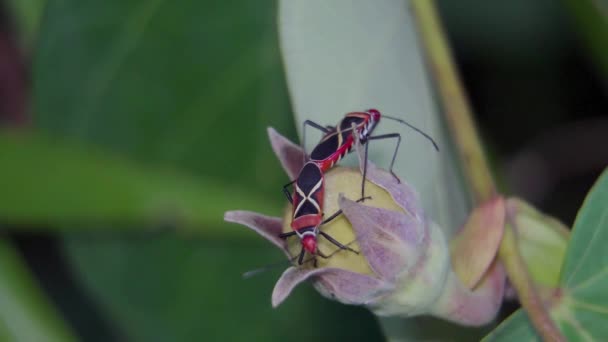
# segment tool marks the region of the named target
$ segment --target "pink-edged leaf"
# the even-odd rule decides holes
[[[315,281],[315,287],[325,296],[347,304],[354,304],[363,305],[368,303],[391,288],[388,284],[378,279],[369,276],[335,268],[329,268],[307,269],[299,267],[289,267],[281,276],[277,282],[273,291],[272,298],[272,304],[274,308],[282,303],[296,286],[305,281],[311,279]]]
[[[325,296],[345,304],[362,305],[366,305],[371,304],[380,297],[394,290],[394,285],[371,276],[366,275],[335,268],[325,268],[326,271],[317,276],[317,280],[314,284],[316,289]]]
[[[459,324],[469,326],[479,326],[484,325],[492,321],[495,317],[502,303],[504,296],[506,277],[503,266],[498,262],[493,262],[475,290],[468,289],[464,284],[460,282],[459,277],[453,272],[449,273],[445,287],[445,290],[440,299],[436,302],[432,312],[434,315]]]
[[[360,171],[363,175],[364,168],[367,167],[366,173],[366,179],[386,190],[400,207],[408,213],[419,218],[423,216],[418,194],[407,182],[396,179],[391,173],[379,168],[369,160],[367,160],[367,166],[365,164],[365,146],[361,145],[357,136],[355,133],[355,147],[358,155]]]
[[[284,301],[295,287],[306,280],[310,277],[323,271],[325,269],[308,269],[300,267],[294,267],[292,266],[285,270],[275,285],[271,299],[272,306],[276,307]]]
[[[356,235],[358,243],[372,270],[383,280],[392,281],[402,272],[415,264],[422,253],[426,250],[425,245],[429,240],[424,238],[428,233],[424,221],[403,213],[385,209],[366,206],[341,196],[339,200],[340,207],[351,224]]]
[[[269,241],[289,255],[285,240],[280,238],[279,235],[282,231],[282,219],[280,218],[267,216],[248,211],[240,211],[229,211],[224,214],[224,220],[230,222],[241,224],[247,226]]]
[[[481,204],[473,210],[462,229],[458,231],[450,243],[452,262],[453,269],[465,286],[472,290],[477,285],[495,258],[504,233],[506,209],[504,198],[497,196]]]
[[[295,180],[304,164],[304,153],[301,147],[293,143],[279,133],[272,127],[268,127],[267,129],[271,145],[283,168],[291,180]]]

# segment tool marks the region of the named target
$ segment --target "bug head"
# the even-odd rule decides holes
[[[379,121],[381,117],[381,113],[376,109],[368,109],[366,112],[370,115],[371,115],[373,121],[377,122]]]
[[[309,253],[313,255],[316,254],[317,246],[317,242],[316,235],[306,235],[301,239],[301,243],[305,250]]]

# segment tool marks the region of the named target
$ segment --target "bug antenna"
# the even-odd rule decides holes
[[[242,276],[244,279],[248,279],[266,271],[270,269],[274,268],[288,264],[292,264],[299,256],[299,254],[287,260],[283,260],[279,262],[273,263],[259,268],[244,272]],[[327,257],[330,257],[346,249],[338,249],[327,255]],[[316,260],[314,256],[303,261],[303,264]],[[356,239],[344,245],[349,246],[356,242]]]
[[[279,262],[269,264],[259,268],[248,271],[243,273],[242,276],[244,279],[248,279],[259,274],[271,269],[274,268],[288,264],[292,263],[297,259],[298,255],[287,260],[283,260]]]
[[[430,141],[433,145],[436,150],[439,151],[438,145],[437,144],[434,140],[434,139],[424,132],[416,127],[412,125],[401,119],[384,115],[383,113],[381,118],[385,118],[393,120],[401,123],[406,125],[417,132],[422,135]]]

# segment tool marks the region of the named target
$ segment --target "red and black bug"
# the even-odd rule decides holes
[[[318,249],[317,242],[317,237],[319,234],[341,249],[343,249],[358,253],[354,250],[342,244],[326,233],[319,229],[320,226],[332,220],[336,217],[341,214],[341,210],[324,220],[323,219],[324,175],[319,165],[313,162],[308,162],[302,168],[296,180],[295,179],[293,198],[287,187],[290,185],[286,185],[283,190],[288,200],[293,206],[293,210],[291,227],[294,231],[285,233],[278,235],[282,238],[286,238],[297,235],[301,242],[302,248],[298,258],[298,264],[302,264],[305,253],[307,252],[313,256],[328,257]],[[314,262],[316,267],[316,258]]]
[[[431,137],[414,126],[400,119],[384,115],[375,109],[370,109],[364,112],[348,112],[335,128],[331,126],[324,127],[310,120],[303,121],[303,147],[305,147],[305,132],[306,126],[310,126],[322,131],[324,134],[320,141],[310,154],[309,161],[318,165],[322,172],[325,172],[338,162],[348,153],[352,150],[355,142],[355,134],[357,134],[358,138],[362,145],[365,145],[365,161],[362,186],[362,198],[364,195],[364,184],[367,167],[368,146],[367,142],[371,140],[397,139],[397,143],[392,158],[389,170],[394,177],[399,180],[393,171],[394,164],[398,151],[402,136],[398,133],[392,133],[373,136],[371,135],[381,118],[385,118],[399,122],[406,125],[422,135],[432,143],[436,150],[439,150],[437,145]]]

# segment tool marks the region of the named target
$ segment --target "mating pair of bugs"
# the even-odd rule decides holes
[[[317,237],[320,235],[341,249],[359,253],[344,245],[318,228],[322,225],[329,222],[341,214],[341,209],[323,221],[324,172],[330,169],[354,147],[356,136],[361,144],[365,146],[365,153],[360,202],[365,199],[364,193],[369,141],[385,139],[398,139],[392,158],[389,170],[394,177],[399,180],[392,170],[399,148],[401,137],[399,133],[393,133],[373,136],[371,135],[381,118],[385,118],[397,121],[410,127],[428,139],[438,151],[437,145],[431,137],[417,128],[402,120],[384,115],[375,109],[370,109],[364,112],[348,112],[336,127],[330,126],[324,127],[307,119],[303,124],[303,146],[305,146],[305,132],[306,126],[310,126],[323,132],[323,137],[311,153],[308,161],[305,153],[305,163],[296,179],[283,187],[283,191],[293,207],[291,227],[294,231],[280,234],[281,239],[297,235],[300,240],[302,248],[298,258],[298,264],[302,265],[306,251],[312,255],[315,268],[317,263],[316,256],[327,258],[317,247]],[[289,191],[288,187],[294,185],[293,197]]]

